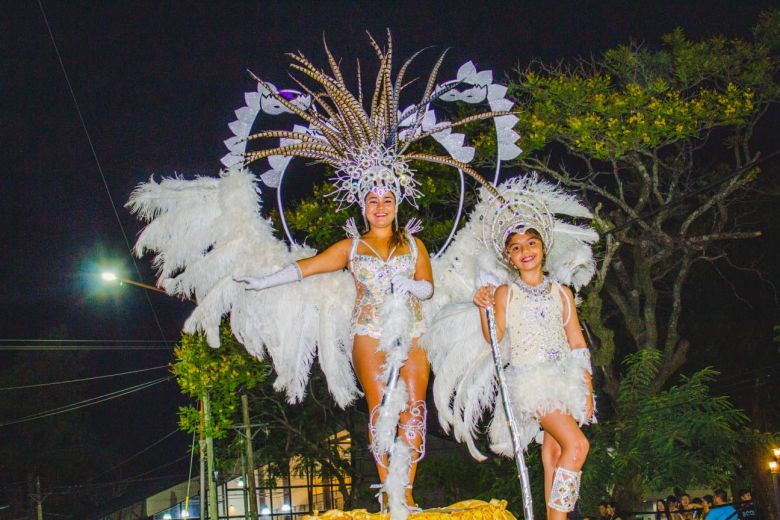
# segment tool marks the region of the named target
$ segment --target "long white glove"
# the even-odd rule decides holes
[[[433,293],[433,287],[432,283],[426,280],[414,280],[400,275],[396,275],[391,280],[393,291],[403,294],[411,294],[421,300],[429,299]]]
[[[297,263],[293,262],[277,272],[261,277],[242,276],[233,278],[234,281],[245,285],[246,290],[260,291],[269,288],[287,284],[302,280],[302,274]]]

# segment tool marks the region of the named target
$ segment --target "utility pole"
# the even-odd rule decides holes
[[[243,436],[245,444],[246,458],[248,469],[246,473],[247,481],[249,496],[249,509],[252,520],[258,520],[257,485],[255,478],[255,468],[251,427],[249,417],[248,398],[246,394],[242,394],[241,399],[242,406],[243,426],[244,429]]]
[[[40,477],[36,475],[35,488],[35,493],[31,495],[32,500],[36,503],[37,520],[43,520],[43,509],[42,505],[44,500],[45,500],[46,496],[42,494],[41,488]]]
[[[205,433],[206,439],[207,457],[208,499],[208,506],[209,520],[218,520],[217,501],[217,493],[214,478],[214,445],[211,430],[211,425],[210,402],[208,392],[204,397]]]
[[[199,516],[199,520],[206,520],[206,506],[208,502],[206,492],[206,444],[204,431],[205,425],[204,400],[201,398],[200,405],[199,440],[199,465],[200,473],[199,483],[200,491],[199,495],[200,499]]]

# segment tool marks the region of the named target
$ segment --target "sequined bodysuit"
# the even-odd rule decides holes
[[[551,326],[551,324],[565,324],[569,318],[572,309],[568,309],[565,318],[563,301],[560,294],[561,286],[546,279],[540,286],[530,287],[519,280],[512,284],[510,300],[507,309],[507,318],[506,322],[511,344],[510,365],[516,368],[524,367],[542,362],[561,362],[571,351],[563,326]]]
[[[415,273],[418,250],[413,235],[408,234],[407,239],[410,249],[409,253],[396,256],[394,247],[385,261],[367,242],[359,238],[353,238],[349,268],[355,280],[357,291],[355,304],[352,315],[351,335],[363,335],[379,339],[382,332],[379,322],[379,313],[385,294],[390,292],[392,278],[397,275],[413,278]],[[420,336],[424,331],[424,323],[420,301],[412,295],[407,295],[412,327],[410,334],[411,339]],[[356,254],[359,243],[366,245],[374,254]]]

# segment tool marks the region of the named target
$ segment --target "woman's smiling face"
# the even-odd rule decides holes
[[[384,227],[391,226],[396,214],[396,202],[394,194],[389,191],[380,196],[373,192],[369,192],[365,199],[365,215],[368,222],[372,227]]]

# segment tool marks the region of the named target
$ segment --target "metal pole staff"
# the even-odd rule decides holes
[[[503,404],[504,410],[510,430],[514,452],[514,456],[521,485],[524,511],[526,520],[533,520],[533,508],[529,474],[524,458],[523,449],[520,442],[518,427],[510,402],[509,392],[504,375],[504,366],[501,356],[500,346],[497,337],[495,319],[493,308],[489,307],[486,312],[491,347],[499,389]]]

